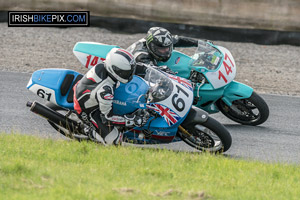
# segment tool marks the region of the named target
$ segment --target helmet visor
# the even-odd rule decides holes
[[[127,80],[131,79],[133,74],[134,74],[135,68],[132,64],[131,67],[131,69],[129,70],[125,70],[121,69],[114,65],[112,65],[112,67],[115,73],[120,77]]]
[[[164,54],[169,54],[170,50],[171,50],[170,47],[157,47],[157,51],[161,54],[166,55]]]
[[[152,50],[157,56],[162,57],[168,57],[172,52],[172,45],[164,47],[158,46],[153,43],[150,44]]]

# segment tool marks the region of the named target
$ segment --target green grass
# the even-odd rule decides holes
[[[261,199],[300,199],[300,167],[295,165],[279,164],[272,164],[231,159],[220,156],[215,156],[207,154],[197,154],[164,150],[144,149],[133,147],[105,147],[90,143],[83,143],[60,140],[41,139],[36,137],[12,134],[0,134],[0,199],[48,199],[150,199]]]

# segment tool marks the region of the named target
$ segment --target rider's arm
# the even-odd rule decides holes
[[[146,76],[146,70],[148,65],[149,67],[149,64],[146,64],[141,62],[137,62],[136,65],[136,69],[134,73],[134,74],[143,78],[144,78],[145,74]]]
[[[143,125],[145,121],[142,117],[135,114],[127,115],[122,116],[120,115],[113,114],[113,109],[112,109],[114,94],[114,86],[111,84],[106,84],[102,86],[101,86],[97,92],[98,93],[96,93],[99,104],[99,108],[101,113],[100,117],[103,123],[107,123],[107,121],[110,121],[113,125],[120,126],[141,126]]]
[[[154,59],[150,56],[148,52],[143,51],[139,51],[139,52],[134,53],[134,55],[136,63],[141,62],[139,63],[149,64],[153,65],[154,63]]]
[[[109,83],[100,87],[97,91],[97,97],[100,111],[103,116],[101,116],[103,122],[103,120],[105,120],[109,121],[113,124],[118,125],[125,125],[125,119],[123,116],[115,115],[113,114],[112,110],[112,106],[113,102],[114,94],[113,84],[109,84]]]
[[[153,62],[155,62],[154,58],[151,56],[150,55],[146,47],[146,40],[144,38],[136,42],[126,49],[134,56],[136,62],[139,63],[137,62],[148,64],[156,64]]]
[[[173,43],[174,47],[197,47],[198,45],[198,40],[197,40],[187,37],[175,35],[174,37],[173,35]]]
[[[150,56],[148,52],[136,52],[134,55],[137,65],[136,64],[136,69],[134,74],[139,76],[144,77],[146,70],[145,66],[156,66],[157,64],[157,62],[151,57]]]

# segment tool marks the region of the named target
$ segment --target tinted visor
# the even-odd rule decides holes
[[[157,51],[161,54],[164,55],[168,55],[171,49],[170,47],[157,47]]]
[[[120,77],[124,79],[129,80],[131,77],[132,79],[132,75],[134,74],[135,69],[134,65],[131,65],[131,70],[123,70],[114,65],[112,65],[112,67],[115,73]]]
[[[163,57],[165,56],[169,56],[171,53],[172,49],[172,45],[164,47],[162,47],[158,46],[153,43],[150,44],[150,45],[153,52],[154,52],[158,55]]]

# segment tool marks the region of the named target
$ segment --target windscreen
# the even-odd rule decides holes
[[[170,96],[173,90],[173,86],[172,81],[169,79],[170,78],[161,72],[151,67],[146,67],[146,73],[144,79],[148,84],[149,86],[149,93],[147,103],[150,103],[162,101]]]
[[[190,64],[190,66],[194,66],[203,67],[207,68],[209,70],[213,70],[217,69],[222,59],[222,53],[217,49],[205,41],[201,40],[200,39],[198,43],[198,47],[195,52],[195,53],[192,57]]]

